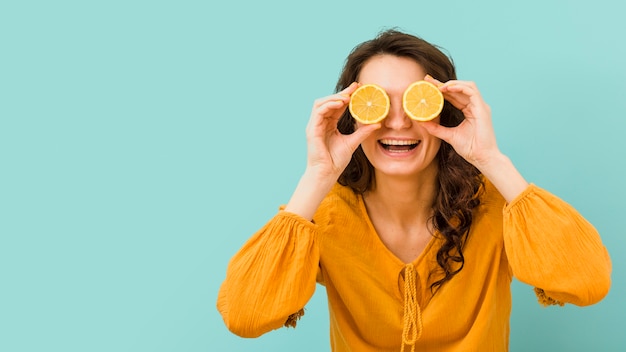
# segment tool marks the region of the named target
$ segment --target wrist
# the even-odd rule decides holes
[[[477,168],[486,176],[492,174],[499,173],[502,169],[507,168],[512,164],[509,158],[498,150],[497,150],[479,159],[474,160],[473,164]]]
[[[514,199],[528,187],[528,183],[519,172],[509,158],[500,152],[499,151],[479,165],[475,165],[481,172],[498,190],[508,203]]]
[[[301,183],[303,180],[308,183],[315,186],[315,188],[322,188],[320,189],[328,188],[328,191],[336,183],[341,173],[326,168],[315,166],[307,166],[301,178]]]
[[[328,176],[328,174],[314,168],[307,168],[301,178],[296,188],[284,210],[297,214],[311,221],[317,209],[323,200],[336,182],[337,177]]]

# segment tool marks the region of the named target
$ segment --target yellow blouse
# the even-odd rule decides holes
[[[315,289],[316,282],[326,286],[329,308],[332,351],[507,351],[509,342],[509,321],[511,309],[510,284],[513,276],[534,287],[541,304],[559,304],[570,303],[581,306],[596,303],[606,295],[610,286],[611,261],[596,230],[569,204],[533,184],[508,205],[494,187],[487,183],[464,249],[465,264],[463,270],[432,294],[430,286],[437,278],[436,253],[442,240],[435,235],[419,257],[412,263],[404,263],[388,250],[378,236],[369,218],[362,198],[349,188],[337,184],[323,201],[312,222],[282,210],[251,238],[232,259],[218,296],[217,307],[230,331],[244,337],[255,337],[284,325],[294,326]]]

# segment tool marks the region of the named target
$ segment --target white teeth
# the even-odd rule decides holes
[[[413,145],[418,143],[418,140],[397,140],[387,139],[383,139],[379,141],[381,142],[380,143],[387,145]]]

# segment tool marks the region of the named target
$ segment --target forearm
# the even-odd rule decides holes
[[[516,168],[508,157],[502,153],[498,152],[486,162],[481,165],[477,165],[477,167],[482,173],[496,188],[508,203],[512,201],[528,187],[528,183]]]
[[[284,210],[298,215],[308,220],[312,220],[314,215],[325,196],[326,196],[336,182],[337,177],[322,176],[313,169],[307,169],[301,178],[289,201]]]
[[[225,279],[218,294],[217,308],[221,314],[228,329],[241,337],[255,337],[284,325],[289,316],[303,308],[314,292],[319,264],[319,251],[314,241],[315,225],[295,215],[284,212],[280,212],[244,244],[244,245],[233,257],[228,266]]]
[[[514,275],[521,281],[544,290],[546,296],[560,302],[567,302],[583,306],[597,302],[606,295],[610,287],[611,261],[596,229],[573,207],[554,195],[536,186],[531,186],[504,208],[503,229],[505,249]]]

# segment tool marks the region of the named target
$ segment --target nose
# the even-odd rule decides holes
[[[402,106],[402,102],[400,98],[400,101],[392,101],[390,107],[389,112],[387,116],[383,121],[384,126],[390,129],[394,129],[398,130],[410,128],[412,124],[412,122],[405,112]]]

